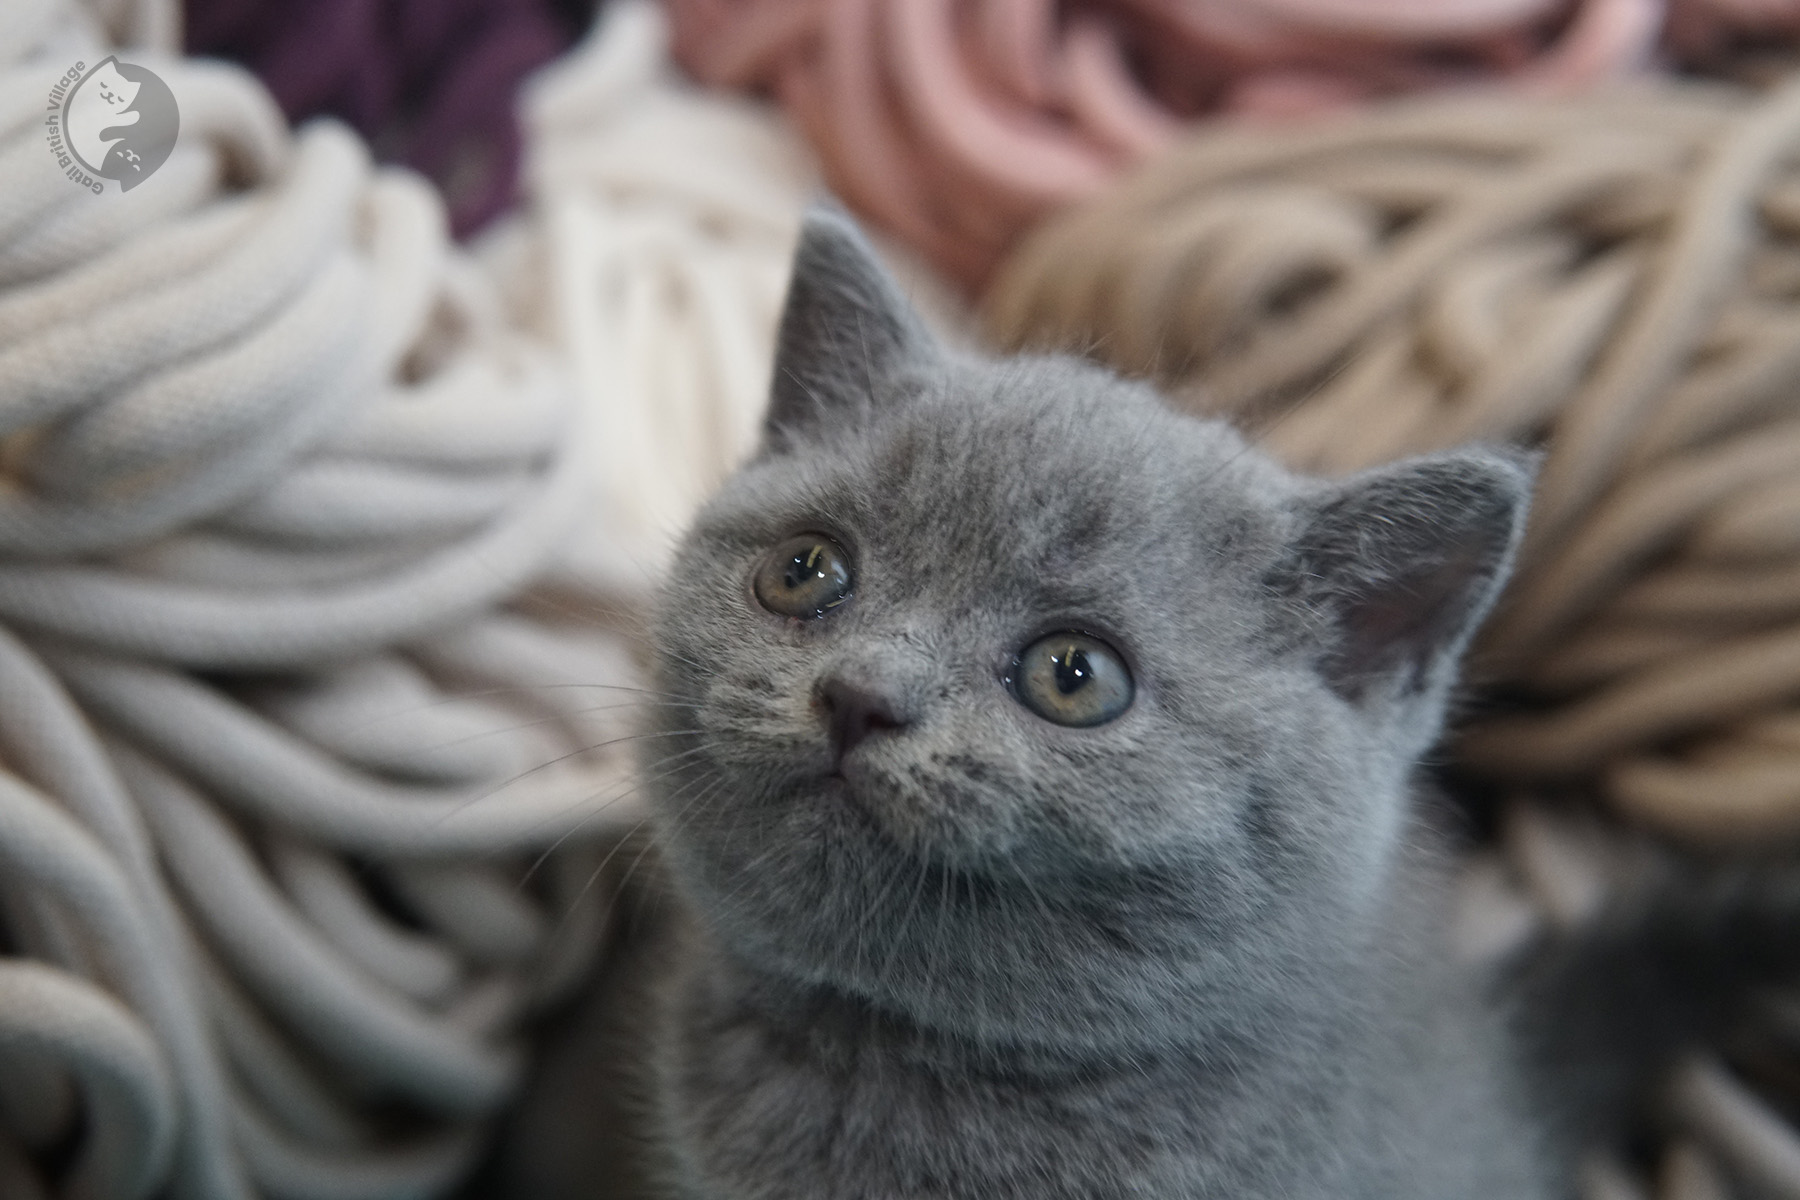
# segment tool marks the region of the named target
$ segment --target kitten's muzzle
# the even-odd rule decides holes
[[[896,699],[881,690],[834,677],[821,680],[814,693],[826,719],[834,753],[834,772],[842,776],[845,757],[860,744],[875,735],[900,730],[910,722]]]

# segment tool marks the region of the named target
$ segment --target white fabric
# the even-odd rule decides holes
[[[773,109],[740,98],[704,92],[680,79],[668,59],[665,17],[647,0],[608,4],[595,35],[535,78],[525,97],[528,209],[490,239],[485,251],[519,320],[561,351],[587,401],[603,413],[600,518],[564,552],[571,571],[611,573],[624,588],[641,588],[657,576],[674,537],[700,502],[754,446],[766,401],[774,336],[801,214],[821,188],[809,150]]]

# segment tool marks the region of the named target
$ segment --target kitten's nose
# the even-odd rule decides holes
[[[844,757],[856,746],[874,733],[902,728],[907,722],[897,703],[890,697],[876,690],[833,677],[823,681],[818,690],[818,697],[825,711],[837,762],[841,764]]]

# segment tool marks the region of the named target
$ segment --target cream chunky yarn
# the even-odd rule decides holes
[[[0,804],[0,1194],[48,1195],[33,1150],[79,1137],[60,1193],[84,1197],[365,1197],[434,1194],[454,1183],[517,1077],[519,1019],[599,951],[604,927],[596,841],[630,818],[622,718],[642,701],[611,580],[557,556],[594,513],[607,419],[545,349],[511,328],[483,271],[445,240],[440,202],[414,177],[373,169],[357,139],[330,123],[288,133],[262,90],[243,73],[138,46],[120,52],[161,74],[179,99],[183,137],[166,165],[129,194],[89,194],[62,177],[39,124],[50,86],[74,61],[102,58],[108,34],[91,13],[54,0],[15,0],[0,14]],[[112,23],[121,36],[169,34],[168,12],[143,5]]]

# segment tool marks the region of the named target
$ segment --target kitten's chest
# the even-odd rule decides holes
[[[814,1055],[752,1017],[691,1007],[682,1026],[667,1030],[656,1071],[662,1129],[682,1200],[842,1200],[929,1197],[939,1200],[1108,1200],[1113,1197],[1193,1198],[1308,1197],[1380,1196],[1385,1200],[1453,1194],[1527,1200],[1529,1191],[1411,1191],[1401,1180],[1410,1167],[1369,1150],[1401,1141],[1369,1126],[1369,1115],[1325,1062],[1312,1077],[1286,1066],[1243,1075],[1171,1068],[1052,1080],[973,1073],[945,1074],[873,1046],[848,1054]]]
[[[930,1069],[879,1046],[822,1054],[754,1017],[711,998],[666,993],[653,1078],[663,1158],[670,1168],[671,1194],[683,1200],[1025,1200],[1109,1200],[1114,1197],[1201,1200],[1380,1198],[1384,1200],[1544,1200],[1540,1169],[1504,1104],[1470,1062],[1397,1062],[1319,1043],[1316,1055],[1227,1070],[1164,1067],[1052,1080]]]
[[[1177,1145],[1192,1133],[1168,1111],[1156,1113],[1095,1088],[1028,1085],[987,1078],[952,1078],[869,1054],[853,1062],[824,1062],[800,1056],[753,1024],[714,1027],[705,1034],[666,1043],[658,1078],[664,1094],[663,1121],[686,1200],[718,1200],[768,1196],[803,1198],[907,1197],[1038,1198],[1167,1195]]]

